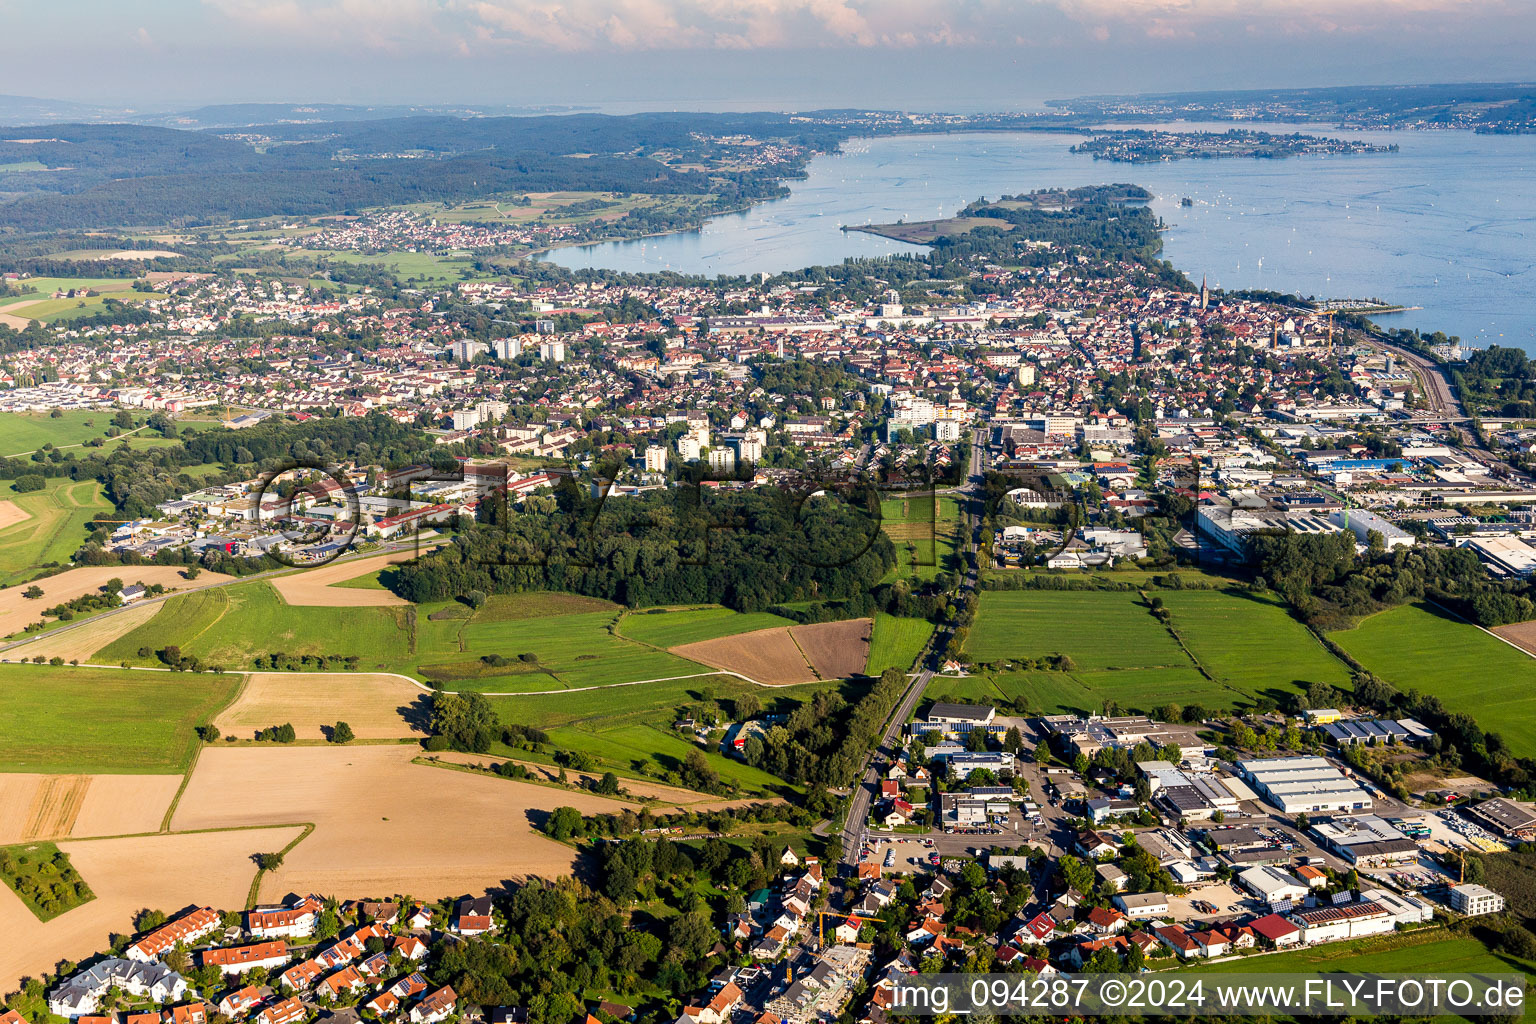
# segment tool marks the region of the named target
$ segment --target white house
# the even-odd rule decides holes
[[[112,988],[158,1003],[180,1001],[188,991],[187,983],[180,975],[159,962],[146,962],[117,958],[108,958],[76,974],[50,992],[48,1001],[50,1013],[69,1019],[98,1013],[100,997]]]

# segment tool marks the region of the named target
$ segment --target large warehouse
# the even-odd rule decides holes
[[[1238,762],[1238,767],[1257,792],[1266,800],[1287,814],[1368,810],[1372,807],[1372,799],[1361,787],[1344,776],[1342,772],[1323,758],[1314,756],[1251,760]]]

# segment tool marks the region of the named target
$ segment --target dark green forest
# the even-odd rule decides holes
[[[633,606],[716,602],[741,611],[761,610],[781,601],[846,599],[867,594],[895,563],[895,550],[869,509],[829,498],[806,499],[779,491],[729,491],[684,487],[603,501],[572,481],[565,482],[553,500],[534,501],[540,511],[522,510],[492,501],[481,502],[480,520],[442,549],[401,567],[389,583],[398,595],[415,602],[451,599],[475,591],[495,593],[549,589],[568,590]]]

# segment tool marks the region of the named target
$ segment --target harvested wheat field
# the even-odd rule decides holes
[[[146,585],[160,584],[171,590],[197,589],[214,584],[233,581],[234,577],[203,570],[194,582],[183,578],[181,569],[170,566],[145,565],[141,566],[104,566],[75,568],[35,582],[44,593],[40,598],[30,599],[22,596],[28,586],[13,586],[0,591],[0,635],[14,633],[30,623],[42,620],[42,610],[58,603],[99,591],[100,587],[113,578],[121,579],[126,585],[142,581]]]
[[[734,672],[766,685],[787,685],[826,679],[845,678],[863,671],[869,647],[871,619],[860,619],[760,630],[673,647],[671,653],[711,667]]]
[[[85,775],[39,775],[27,773],[0,775],[0,842],[17,842],[68,836],[71,832],[92,779]]]
[[[396,744],[350,747],[263,748],[254,746],[211,748],[203,751],[173,818],[173,829],[184,830],[313,821],[316,831],[287,854],[282,868],[263,877],[262,898],[299,891],[338,895],[410,893],[425,899],[479,890],[530,875],[549,877],[570,874],[576,852],[535,832],[534,823],[556,806],[570,805],[585,813],[620,811],[631,805],[610,799],[411,763],[420,751]]]
[[[789,627],[777,627],[683,645],[669,649],[672,654],[715,668],[737,673],[757,682],[768,685],[787,685],[818,680],[818,676],[791,636]]]
[[[839,679],[862,673],[867,662],[872,624],[870,618],[791,626],[790,633],[811,665],[823,679]]]
[[[0,530],[16,525],[31,518],[30,514],[10,500],[0,500]]]
[[[9,888],[0,884],[0,964],[0,993],[16,990],[20,978],[50,972],[61,958],[79,961],[108,947],[110,933],[131,933],[133,915],[145,906],[171,913],[195,904],[234,909],[243,908],[255,868],[253,854],[281,849],[301,832],[300,827],[186,835],[161,835],[123,839],[75,840],[60,844],[97,898],[44,924],[38,921]]]
[[[45,775],[26,773],[0,773],[0,844],[46,839],[126,835],[157,830],[182,780],[180,775]]]
[[[89,662],[96,653],[154,617],[160,609],[161,604],[141,602],[114,614],[99,616],[73,628],[47,633],[19,649],[21,656],[28,658],[39,655],[46,658],[59,657],[67,661]]]
[[[429,712],[427,691],[402,677],[386,674],[334,673],[252,673],[236,699],[213,723],[225,734],[247,739],[257,730],[285,722],[293,724],[300,739],[329,739],[329,730],[339,720],[345,720],[359,739],[405,738],[426,735]]]
[[[387,590],[345,588],[334,586],[396,564],[416,558],[419,553],[414,549],[366,558],[334,562],[318,568],[271,579],[270,583],[287,604],[301,606],[350,607],[401,606],[409,603]]]
[[[71,834],[75,838],[126,835],[157,831],[183,780],[182,775],[98,775],[93,777]]]

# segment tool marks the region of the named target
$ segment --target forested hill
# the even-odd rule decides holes
[[[129,124],[70,124],[6,129],[0,145],[0,195],[15,197],[0,206],[0,229],[26,232],[120,225],[189,225],[252,217],[312,215],[423,200],[451,201],[502,191],[622,191],[655,194],[716,194],[743,201],[775,195],[781,177],[801,169],[795,161],[713,172],[674,169],[663,162],[704,164],[731,151],[721,138],[742,135],[818,149],[834,147],[847,133],[830,125],[768,114],[646,114],[621,117],[594,115],[483,118],[415,117],[375,121],[275,125],[245,130],[237,137]]]

